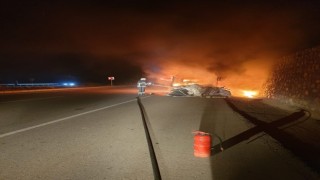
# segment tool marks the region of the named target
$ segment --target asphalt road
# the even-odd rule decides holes
[[[139,107],[136,98],[136,89],[120,87],[100,87],[92,88],[24,93],[4,94],[0,95],[0,179],[153,179],[153,171]],[[231,108],[225,99],[217,98],[211,99],[191,97],[170,97],[158,95],[162,91],[153,89],[157,94],[143,97],[141,100],[146,112],[146,118],[149,123],[149,129],[159,166],[162,179],[319,179],[318,174],[303,161],[293,153],[285,148],[273,134],[247,119]],[[225,149],[222,153],[216,148],[210,158],[197,158],[193,156],[193,130],[200,130],[216,134],[222,138]],[[266,122],[289,116],[289,112],[264,109],[258,116],[262,115]],[[231,98],[232,103],[238,106],[245,106],[246,102],[239,103]],[[213,144],[218,145],[219,141],[214,137]]]

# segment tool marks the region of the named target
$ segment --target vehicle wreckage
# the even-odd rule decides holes
[[[168,95],[169,96],[194,96],[211,98],[214,97],[230,97],[231,95],[231,91],[223,87],[204,86],[202,86],[198,84],[193,84],[191,85],[187,85],[176,87],[173,88]]]

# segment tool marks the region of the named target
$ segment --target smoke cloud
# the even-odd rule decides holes
[[[265,2],[247,1],[235,2],[237,1],[219,2],[210,1],[201,3],[197,1],[173,2],[148,2],[144,1],[138,2],[127,1],[111,2],[104,2],[96,1],[84,4],[56,3],[52,4],[34,1],[21,3],[2,3],[1,16],[5,22],[4,28],[0,30],[0,49],[1,54],[29,53],[46,55],[43,61],[51,61],[49,55],[74,54],[83,68],[95,63],[108,65],[100,61],[109,62],[120,61],[124,66],[131,64],[127,69],[133,71],[138,76],[146,75],[160,83],[160,78],[174,76],[181,78],[191,78],[205,84],[214,84],[217,77],[223,78],[220,84],[235,89],[259,89],[267,77],[272,64],[282,56],[306,48],[318,45],[320,38],[319,32],[320,28],[319,24],[320,16],[318,10],[320,3],[316,1],[291,1],[287,3],[283,1],[269,1]],[[86,61],[79,58],[83,54],[89,56]],[[32,60],[24,60],[32,63]],[[105,71],[100,67],[101,71]]]

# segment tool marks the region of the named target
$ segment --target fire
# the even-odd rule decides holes
[[[179,83],[173,83],[173,86],[176,87],[181,86],[181,84]]]
[[[246,97],[251,98],[255,98],[253,97],[257,96],[258,92],[257,91],[253,91],[243,90],[243,95]]]
[[[174,63],[174,58],[172,61],[158,64],[160,71],[152,71],[152,69],[146,66],[144,70],[145,71],[149,79],[154,79],[154,82],[162,85],[169,86],[181,86],[186,85],[197,84],[205,86],[214,86],[225,87],[231,91],[232,96],[237,97],[241,97],[254,98],[263,97],[263,86],[268,76],[269,71],[268,64],[262,64],[267,68],[261,69],[260,67],[262,63],[267,61],[248,61],[240,65],[246,70],[240,73],[238,72],[231,71],[232,69],[223,73],[223,78],[218,81],[217,80],[219,76],[213,71],[208,71],[202,64],[198,64],[190,65],[179,63]]]

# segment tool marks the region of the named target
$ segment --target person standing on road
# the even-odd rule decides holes
[[[138,91],[138,95],[141,96],[145,94],[145,89],[147,85],[146,78],[142,78],[138,81],[137,85]]]

